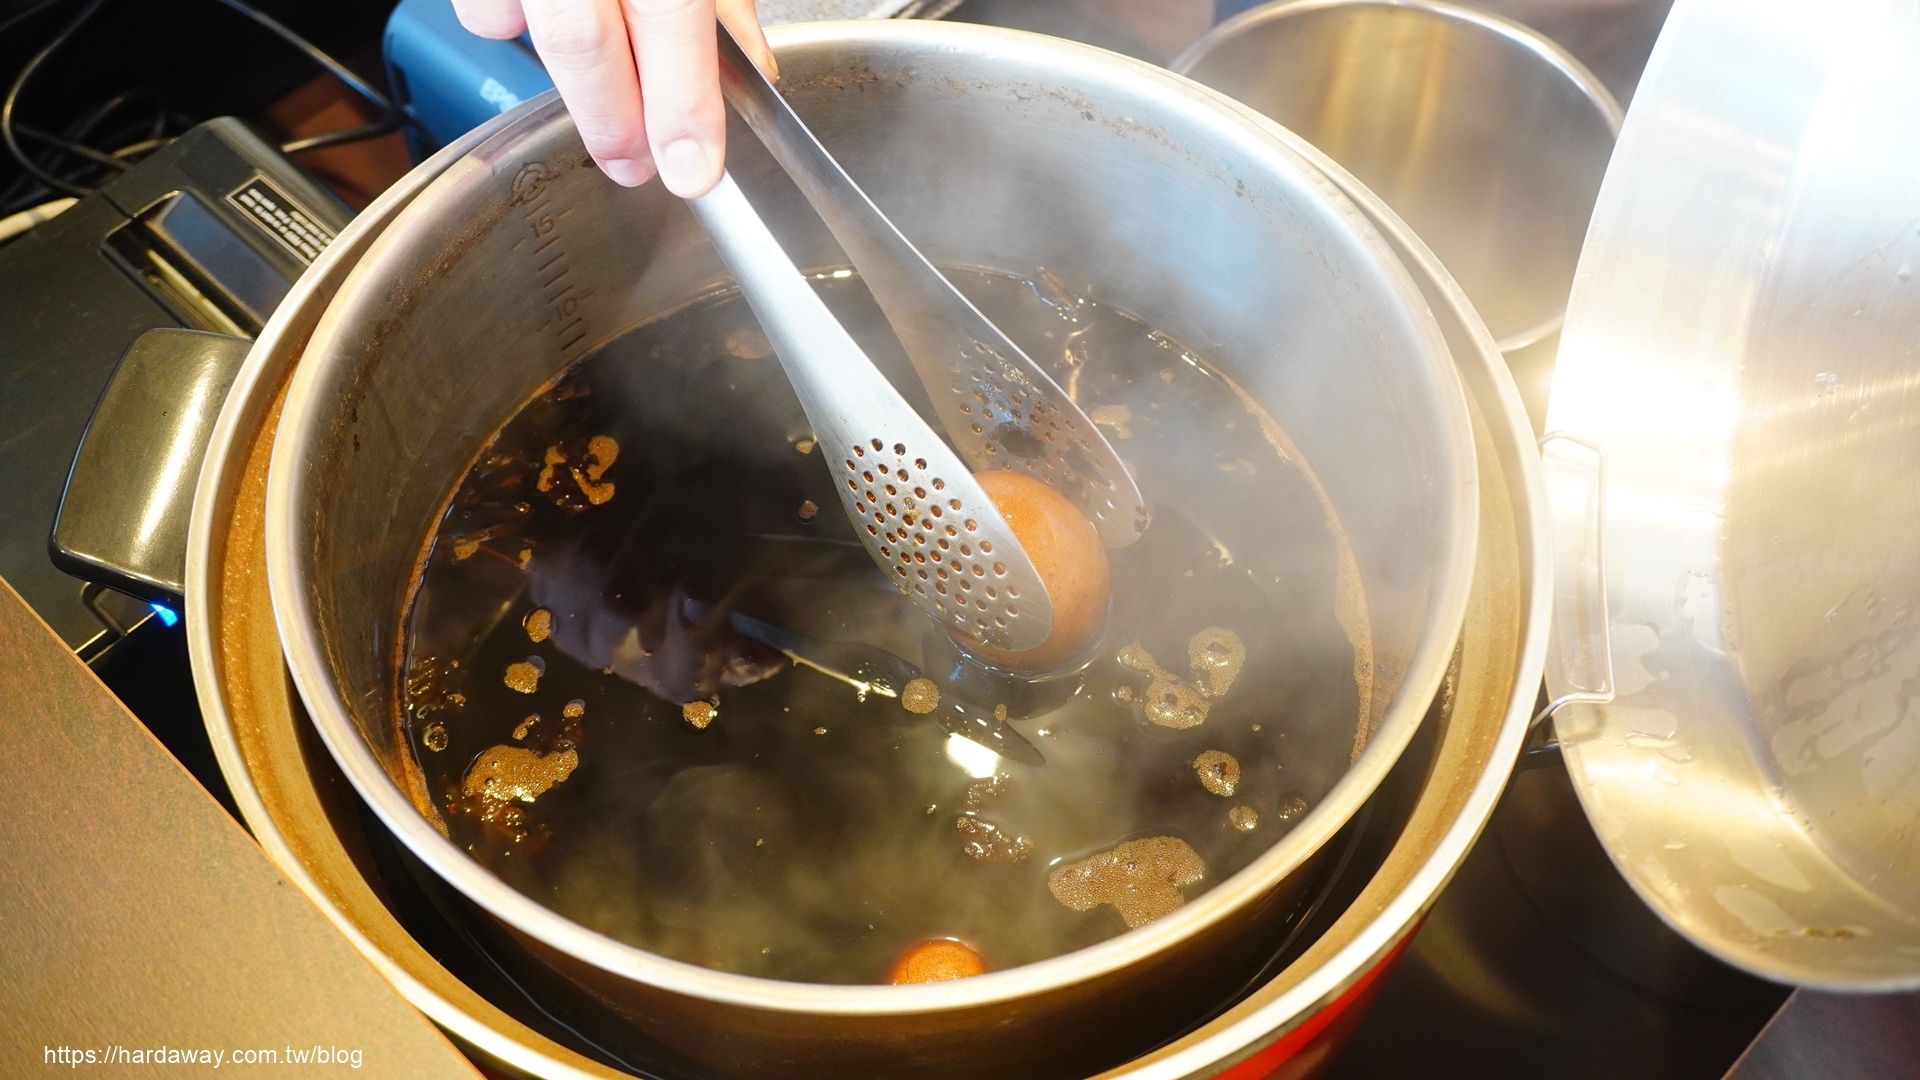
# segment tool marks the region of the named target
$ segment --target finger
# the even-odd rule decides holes
[[[522,0],[533,43],[570,112],[586,149],[609,177],[627,187],[644,183],[654,172],[641,105],[640,86],[620,0]]]
[[[527,31],[527,23],[519,0],[453,0],[456,14],[463,27],[477,36],[494,39],[512,39]]]
[[[779,76],[777,62],[765,38],[757,13],[755,0],[718,0],[717,8],[720,21],[725,24],[743,50],[769,79],[777,81]]]
[[[719,179],[724,162],[724,106],[719,91],[715,0],[625,0],[630,32],[639,68],[649,144],[663,183],[677,195],[688,199],[707,193]]]

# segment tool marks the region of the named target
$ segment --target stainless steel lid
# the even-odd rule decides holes
[[[1674,8],[1626,119],[1581,257],[1559,356],[1548,427],[1575,437],[1547,444],[1561,574],[1549,685],[1555,695],[1614,688],[1610,705],[1572,704],[1555,718],[1566,758],[1600,838],[1635,889],[1674,927],[1723,959],[1765,977],[1840,990],[1920,987],[1920,625],[1920,560],[1912,555],[1920,511],[1920,283],[1920,142],[1920,12],[1908,5],[1841,2],[1813,12],[1782,0],[1682,0]],[[1577,625],[1591,615],[1606,634]]]

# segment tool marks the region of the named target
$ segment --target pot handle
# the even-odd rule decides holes
[[[215,421],[253,342],[243,338],[176,327],[146,331],[131,344],[99,401],[77,451],[49,541],[52,561],[69,574],[179,610],[183,598],[188,524],[201,465]]]
[[[1615,698],[1615,686],[1609,634],[1604,543],[1606,471],[1606,454],[1602,448],[1566,432],[1549,432],[1538,441],[1553,521],[1554,592],[1547,659],[1547,688],[1554,695],[1533,717],[1530,727],[1539,728],[1568,704],[1607,704]]]

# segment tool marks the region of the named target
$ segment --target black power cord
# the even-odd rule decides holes
[[[23,124],[15,123],[12,130],[37,142],[55,147],[67,154],[82,158],[114,171],[123,171],[129,167],[129,163],[115,156]]]
[[[249,19],[301,52],[344,84],[350,90],[383,113],[392,116],[396,111],[390,100],[362,80],[343,64],[277,20],[241,0],[216,0],[214,1]]]
[[[291,155],[313,150],[355,142],[387,134],[399,129],[400,123],[394,119],[385,119],[362,125],[318,134],[289,141],[280,145],[280,152]]]
[[[279,148],[289,154],[352,142],[387,134],[404,124],[419,126],[417,121],[395,106],[389,98],[366,83],[343,64],[282,23],[241,0],[214,0],[219,4],[253,21],[302,53],[337,79],[350,90],[385,116],[385,120],[290,141]]]
[[[20,94],[36,70],[77,32],[104,4],[106,0],[90,0],[87,4],[38,52],[26,64],[17,75],[0,105],[0,140],[25,172],[47,188],[63,194],[79,197],[89,194],[92,189],[73,182],[42,167],[28,155],[20,143],[15,128],[14,114]]]
[[[106,0],[90,0],[18,71],[0,105],[0,141],[24,173],[0,198],[0,213],[24,200],[38,200],[39,190],[78,197],[93,191],[86,178],[124,170],[134,160],[169,141],[162,137],[170,118],[164,104],[158,105],[146,136],[110,154],[82,142],[106,117],[142,91],[121,95],[94,109],[59,135],[19,123],[15,115],[22,92],[34,74],[96,14]],[[374,138],[417,122],[344,64],[278,20],[241,0],[214,0],[291,45],[382,115],[382,119],[366,124],[291,140],[281,145],[282,153],[294,154]],[[65,1],[42,0],[0,22],[0,33]],[[48,149],[31,155],[23,145],[22,137]],[[79,159],[79,168],[61,167],[61,160]]]
[[[170,123],[180,127],[190,126],[191,120],[170,115],[162,98],[147,89],[136,89],[118,94],[93,106],[55,136],[15,122],[15,131],[47,147],[34,155],[36,163],[51,171],[57,170],[71,183],[81,184],[91,175],[101,175],[100,153],[91,143],[104,140],[107,144],[130,143],[108,156],[123,166],[169,140],[160,138]],[[54,193],[23,172],[0,193],[0,215],[10,214],[26,206],[38,204]],[[68,156],[81,159],[78,165],[61,166],[62,158]],[[143,117],[134,107],[148,106]]]
[[[93,106],[56,135],[19,122],[15,114],[27,80],[102,6],[96,2],[80,12],[19,72],[0,107],[0,140],[22,167],[22,173],[0,195],[0,214],[6,214],[60,192],[76,196],[91,190],[86,178],[127,169],[131,155],[126,149],[109,155],[86,142],[97,129],[107,124],[106,136],[118,140],[151,141],[164,131],[170,119],[164,102],[144,88],[124,92]],[[0,23],[0,32],[63,1],[43,0]],[[152,105],[147,120],[124,120],[113,126],[106,121],[139,102]],[[29,155],[21,144],[21,136],[49,149]],[[80,159],[77,167],[62,164],[65,159]],[[49,183],[49,177],[62,183]]]
[[[63,1],[64,0],[40,0],[40,2],[31,5],[0,22],[0,34],[3,34],[14,26]]]

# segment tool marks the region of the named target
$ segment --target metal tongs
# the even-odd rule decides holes
[[[1110,547],[1132,542],[1148,522],[1136,486],[1107,441],[1065,393],[982,315],[909,243],[847,177],[723,28],[718,31],[723,85],[729,99],[805,192],[856,265],[905,347],[965,461],[955,456],[872,364],[807,284],[729,175],[690,205],[753,308],[806,412],[856,534],[902,592],[957,635],[1013,652],[1038,647],[1052,630],[1051,599],[1017,538],[972,477],[972,471],[1008,466],[1028,471],[1076,500]]]
[[[808,418],[843,507],[868,555],[910,600],[955,635],[1004,649],[1025,650],[1042,645],[1052,630],[1051,598],[1019,541],[969,469],[912,408],[857,345],[789,259],[728,174],[713,190],[689,203],[757,317]]]
[[[989,320],[897,229],[832,157],[723,25],[718,32],[721,84],[726,98],[802,191],[854,265],[902,343],[955,446],[973,469],[1013,468],[1030,473],[1070,497],[1095,525],[1107,548],[1124,547],[1138,538],[1149,522],[1139,490],[1114,449],[1075,402],[1041,368]]]

